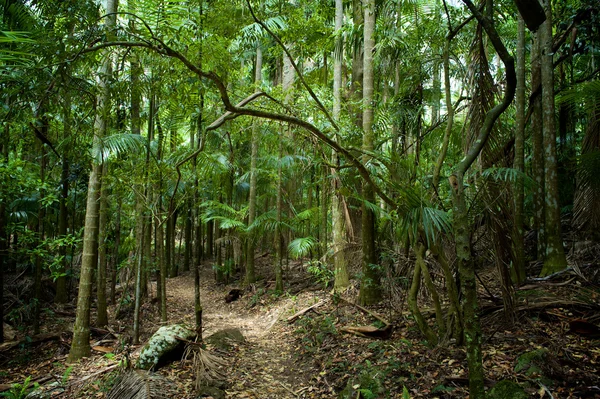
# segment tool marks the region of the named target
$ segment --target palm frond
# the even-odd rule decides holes
[[[289,243],[288,248],[291,257],[295,259],[309,255],[312,250],[316,248],[317,244],[317,240],[313,237],[309,236],[310,237],[303,237],[294,239],[293,241]]]
[[[141,153],[142,150],[146,148],[147,143],[147,139],[141,135],[126,133],[121,133],[103,137],[101,140],[100,150],[94,148],[92,155],[95,162],[100,163],[109,159],[129,152],[134,153]]]

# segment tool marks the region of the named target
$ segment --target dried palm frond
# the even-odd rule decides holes
[[[600,202],[600,185],[598,177],[600,170],[600,100],[596,100],[597,107],[590,111],[590,115],[586,132],[582,145],[582,153],[578,167],[578,171],[577,175],[578,185],[574,200],[573,217],[573,224],[580,230],[598,231],[600,228],[600,209],[598,205]]]
[[[218,356],[203,348],[200,343],[188,341],[183,356],[182,361],[186,361],[191,357],[195,379],[195,386],[196,390],[200,390],[201,387],[215,382],[226,380],[225,368],[228,364],[226,360]]]
[[[165,399],[169,398],[175,393],[170,384],[164,377],[158,374],[150,374],[149,372],[141,370],[126,370],[108,394],[106,399]]]

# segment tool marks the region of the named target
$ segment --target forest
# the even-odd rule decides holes
[[[10,398],[443,398],[600,398],[600,387],[600,7],[597,0],[17,0],[0,0],[0,321],[0,396]]]

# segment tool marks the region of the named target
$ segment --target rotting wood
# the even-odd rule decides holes
[[[308,312],[317,308],[318,307],[322,306],[325,302],[324,300],[321,301],[316,303],[308,307],[301,310],[295,314],[289,317],[288,317],[287,321],[290,325],[292,323],[301,316]]]

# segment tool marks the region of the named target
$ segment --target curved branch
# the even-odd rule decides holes
[[[498,118],[508,107],[514,98],[516,87],[516,73],[515,69],[514,58],[509,54],[491,20],[482,14],[477,7],[473,4],[471,0],[462,0],[484,29],[494,48],[504,65],[506,70],[506,89],[502,101],[487,112],[478,136],[474,144],[468,151],[466,155],[457,166],[455,173],[463,175],[469,168],[475,160],[483,148],[489,137],[494,124]]]
[[[337,152],[343,155],[352,165],[356,167],[361,176],[385,202],[393,208],[397,207],[396,203],[374,182],[364,165],[346,149],[330,138],[322,131],[312,124],[295,116],[275,113],[261,110],[245,108],[238,106],[232,104],[225,84],[221,78],[214,72],[205,72],[195,65],[184,55],[168,46],[160,39],[153,37],[159,46],[143,42],[135,42],[117,41],[104,43],[85,49],[87,53],[93,50],[112,46],[141,47],[149,49],[163,55],[178,59],[181,62],[192,72],[201,78],[205,78],[211,81],[216,87],[219,92],[221,99],[226,111],[230,113],[228,118],[233,118],[233,115],[245,115],[286,122],[302,128],[308,131],[315,137],[329,146]],[[199,150],[189,156],[177,165],[179,166],[196,156],[202,151],[202,147]],[[272,97],[265,94],[264,95],[275,101]]]

